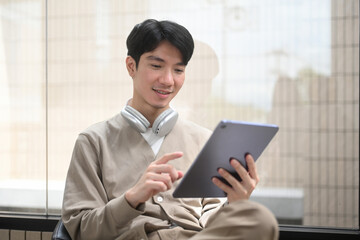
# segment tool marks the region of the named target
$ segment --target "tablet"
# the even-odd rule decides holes
[[[276,125],[252,123],[226,120],[221,120],[199,154],[176,188],[172,195],[176,198],[185,198],[226,197],[226,193],[216,186],[211,179],[215,176],[227,183],[217,172],[217,168],[223,168],[229,171],[235,177],[240,180],[240,178],[230,164],[230,159],[234,158],[238,160],[241,164],[247,168],[245,160],[245,154],[250,153],[256,161],[273,138],[279,129]]]

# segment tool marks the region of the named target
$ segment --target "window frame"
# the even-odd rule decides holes
[[[359,239],[360,235],[360,229],[327,228],[317,227],[298,226],[286,225],[280,225],[280,238],[278,239],[285,240],[352,240]],[[52,232],[60,218],[60,215],[52,215],[8,214],[0,214],[0,229],[17,230],[29,231]]]

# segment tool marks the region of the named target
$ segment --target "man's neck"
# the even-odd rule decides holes
[[[150,125],[151,128],[153,124],[157,117],[164,111],[170,107],[159,108],[155,108],[150,106],[146,107],[137,105],[138,104],[134,103],[133,99],[130,99],[127,104],[134,108],[135,109],[139,112],[149,121]]]

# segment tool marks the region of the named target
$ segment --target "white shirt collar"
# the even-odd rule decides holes
[[[152,129],[153,128],[148,128],[146,132],[141,134],[147,142],[151,147],[155,155],[157,155],[159,151],[165,137],[164,136],[160,137],[153,132]]]

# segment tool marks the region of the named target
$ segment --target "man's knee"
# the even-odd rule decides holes
[[[238,223],[240,227],[248,233],[249,238],[246,237],[245,239],[269,239],[273,240],[278,239],[279,235],[278,223],[273,213],[269,209],[262,205],[258,203],[250,201],[245,200],[236,202],[228,205],[233,213],[231,218]]]
[[[278,230],[278,224],[276,219],[272,213],[267,208],[260,204],[246,200],[242,200],[240,201],[234,202],[224,207],[211,217],[206,227],[200,233],[195,235],[192,239],[196,240],[211,239],[224,239],[269,240],[277,240],[279,235]]]
[[[278,239],[279,234],[278,223],[273,213],[269,209],[262,205],[258,203],[250,201],[245,201],[239,204],[243,205],[240,209],[239,215],[243,215],[240,217],[249,222],[249,227],[253,228],[249,231],[253,230],[253,238],[256,234],[258,236],[252,239]]]
[[[257,217],[257,221],[259,221],[259,231],[263,232],[265,234],[271,238],[263,238],[266,239],[278,239],[278,233],[279,231],[278,227],[278,223],[274,215],[269,209],[262,205],[257,203],[254,204],[258,205],[258,209],[256,212]]]

